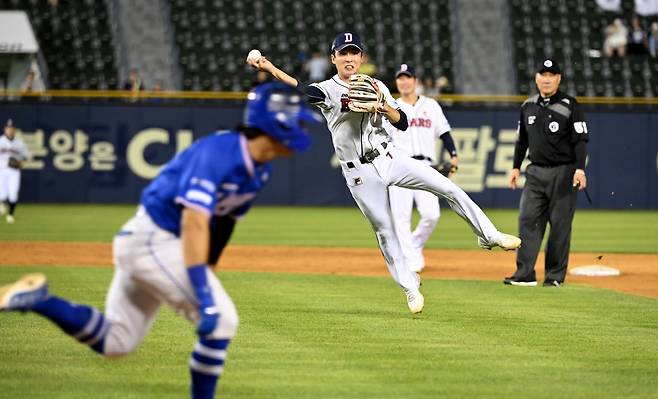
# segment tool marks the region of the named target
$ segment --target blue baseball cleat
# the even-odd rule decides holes
[[[27,311],[32,309],[34,305],[44,300],[49,296],[46,277],[44,274],[40,273],[26,275],[14,283],[0,287],[0,311],[9,310]]]

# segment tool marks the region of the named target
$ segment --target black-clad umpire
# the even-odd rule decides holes
[[[515,190],[520,174],[520,167],[527,151],[531,163],[526,169],[526,180],[520,203],[519,232],[523,245],[517,252],[516,271],[513,276],[505,278],[504,283],[509,285],[530,286],[537,285],[534,268],[548,221],[551,226],[546,250],[544,286],[560,286],[565,280],[569,256],[572,222],[576,207],[577,191],[585,188],[587,183],[585,172],[586,146],[589,136],[584,116],[575,98],[558,91],[561,78],[560,66],[553,59],[546,59],[539,65],[535,78],[539,93],[522,103],[512,170],[509,180],[510,187]]]

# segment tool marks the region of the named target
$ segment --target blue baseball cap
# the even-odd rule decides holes
[[[363,45],[360,37],[357,33],[351,32],[340,32],[336,37],[332,43],[331,48],[331,52],[340,51],[350,46],[355,46],[360,52],[365,52],[365,49]]]
[[[397,78],[401,75],[406,75],[410,77],[416,77],[416,72],[414,67],[405,63],[404,63],[402,64],[401,64],[398,70],[395,75],[395,78]]]
[[[304,127],[303,121],[319,123],[322,118],[311,111],[308,107],[301,93],[283,83],[275,82],[262,84],[256,87],[248,94],[243,121],[245,126],[259,129],[291,150],[298,152],[306,150],[311,144],[311,139]]]

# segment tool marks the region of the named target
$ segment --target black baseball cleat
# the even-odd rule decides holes
[[[542,285],[544,287],[559,287],[563,284],[562,283],[556,280],[548,279],[549,280],[545,280]]]
[[[536,279],[532,278],[519,278],[515,276],[510,276],[512,277],[505,277],[503,281],[504,285],[525,286],[535,286],[538,284],[537,283]]]

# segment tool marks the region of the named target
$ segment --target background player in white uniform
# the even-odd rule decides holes
[[[116,269],[107,298],[105,315],[90,306],[73,304],[67,300],[49,294],[45,276],[41,274],[28,275],[13,284],[0,288],[0,310],[29,310],[47,317],[70,335],[99,353],[109,356],[125,355],[135,350],[150,329],[160,307],[164,302],[196,324],[199,337],[189,360],[192,399],[214,398],[217,381],[223,370],[227,347],[238,327],[238,317],[234,304],[208,265],[215,265],[233,230],[235,219],[248,211],[255,196],[266,184],[270,176],[272,159],[304,150],[310,145],[310,139],[301,126],[301,120],[313,120],[315,116],[305,108],[302,95],[279,82],[258,86],[249,95],[243,126],[236,131],[224,132],[204,137],[176,156],[144,190],[138,214],[126,223],[113,241],[113,255]]]
[[[497,245],[507,249],[517,249],[521,241],[516,237],[499,232],[478,206],[457,186],[430,166],[403,154],[391,144],[389,135],[382,126],[382,117],[386,118],[392,125],[401,130],[407,129],[407,118],[382,82],[376,81],[386,101],[376,114],[350,112],[348,94],[350,77],[356,73],[362,62],[364,48],[360,38],[355,32],[341,32],[334,40],[331,47],[331,61],[336,66],[337,74],[325,81],[308,85],[301,82],[281,70],[264,57],[248,58],[247,62],[258,69],[268,72],[280,81],[304,91],[312,103],[321,109],[331,132],[333,144],[349,189],[362,212],[370,223],[375,233],[390,273],[395,281],[402,287],[407,297],[408,306],[412,313],[421,312],[424,305],[424,299],[419,290],[420,282],[419,277],[406,266],[394,228],[388,196],[388,186],[392,185],[425,190],[444,197],[458,214],[466,220],[478,237],[491,246]]]
[[[458,162],[457,152],[450,133],[451,128],[439,104],[434,100],[425,96],[416,94],[417,80],[415,67],[402,63],[395,76],[396,85],[401,97],[396,100],[407,116],[409,124],[407,131],[402,131],[387,123],[383,124],[390,134],[396,147],[411,157],[429,165],[438,163],[435,145],[436,138],[440,138],[451,157],[451,163],[456,166]],[[434,229],[440,216],[440,210],[438,198],[428,191],[407,189],[395,186],[389,186],[389,196],[397,234],[407,264],[412,271],[419,272],[425,267],[423,248]],[[421,218],[412,233],[411,226],[411,218],[414,203]]]
[[[7,213],[6,218],[6,223],[15,223],[14,214],[18,201],[18,196],[20,188],[21,174],[21,162],[27,160],[30,156],[29,152],[24,142],[18,137],[16,137],[16,129],[11,119],[9,119],[4,128],[4,133],[0,138],[0,215]]]

